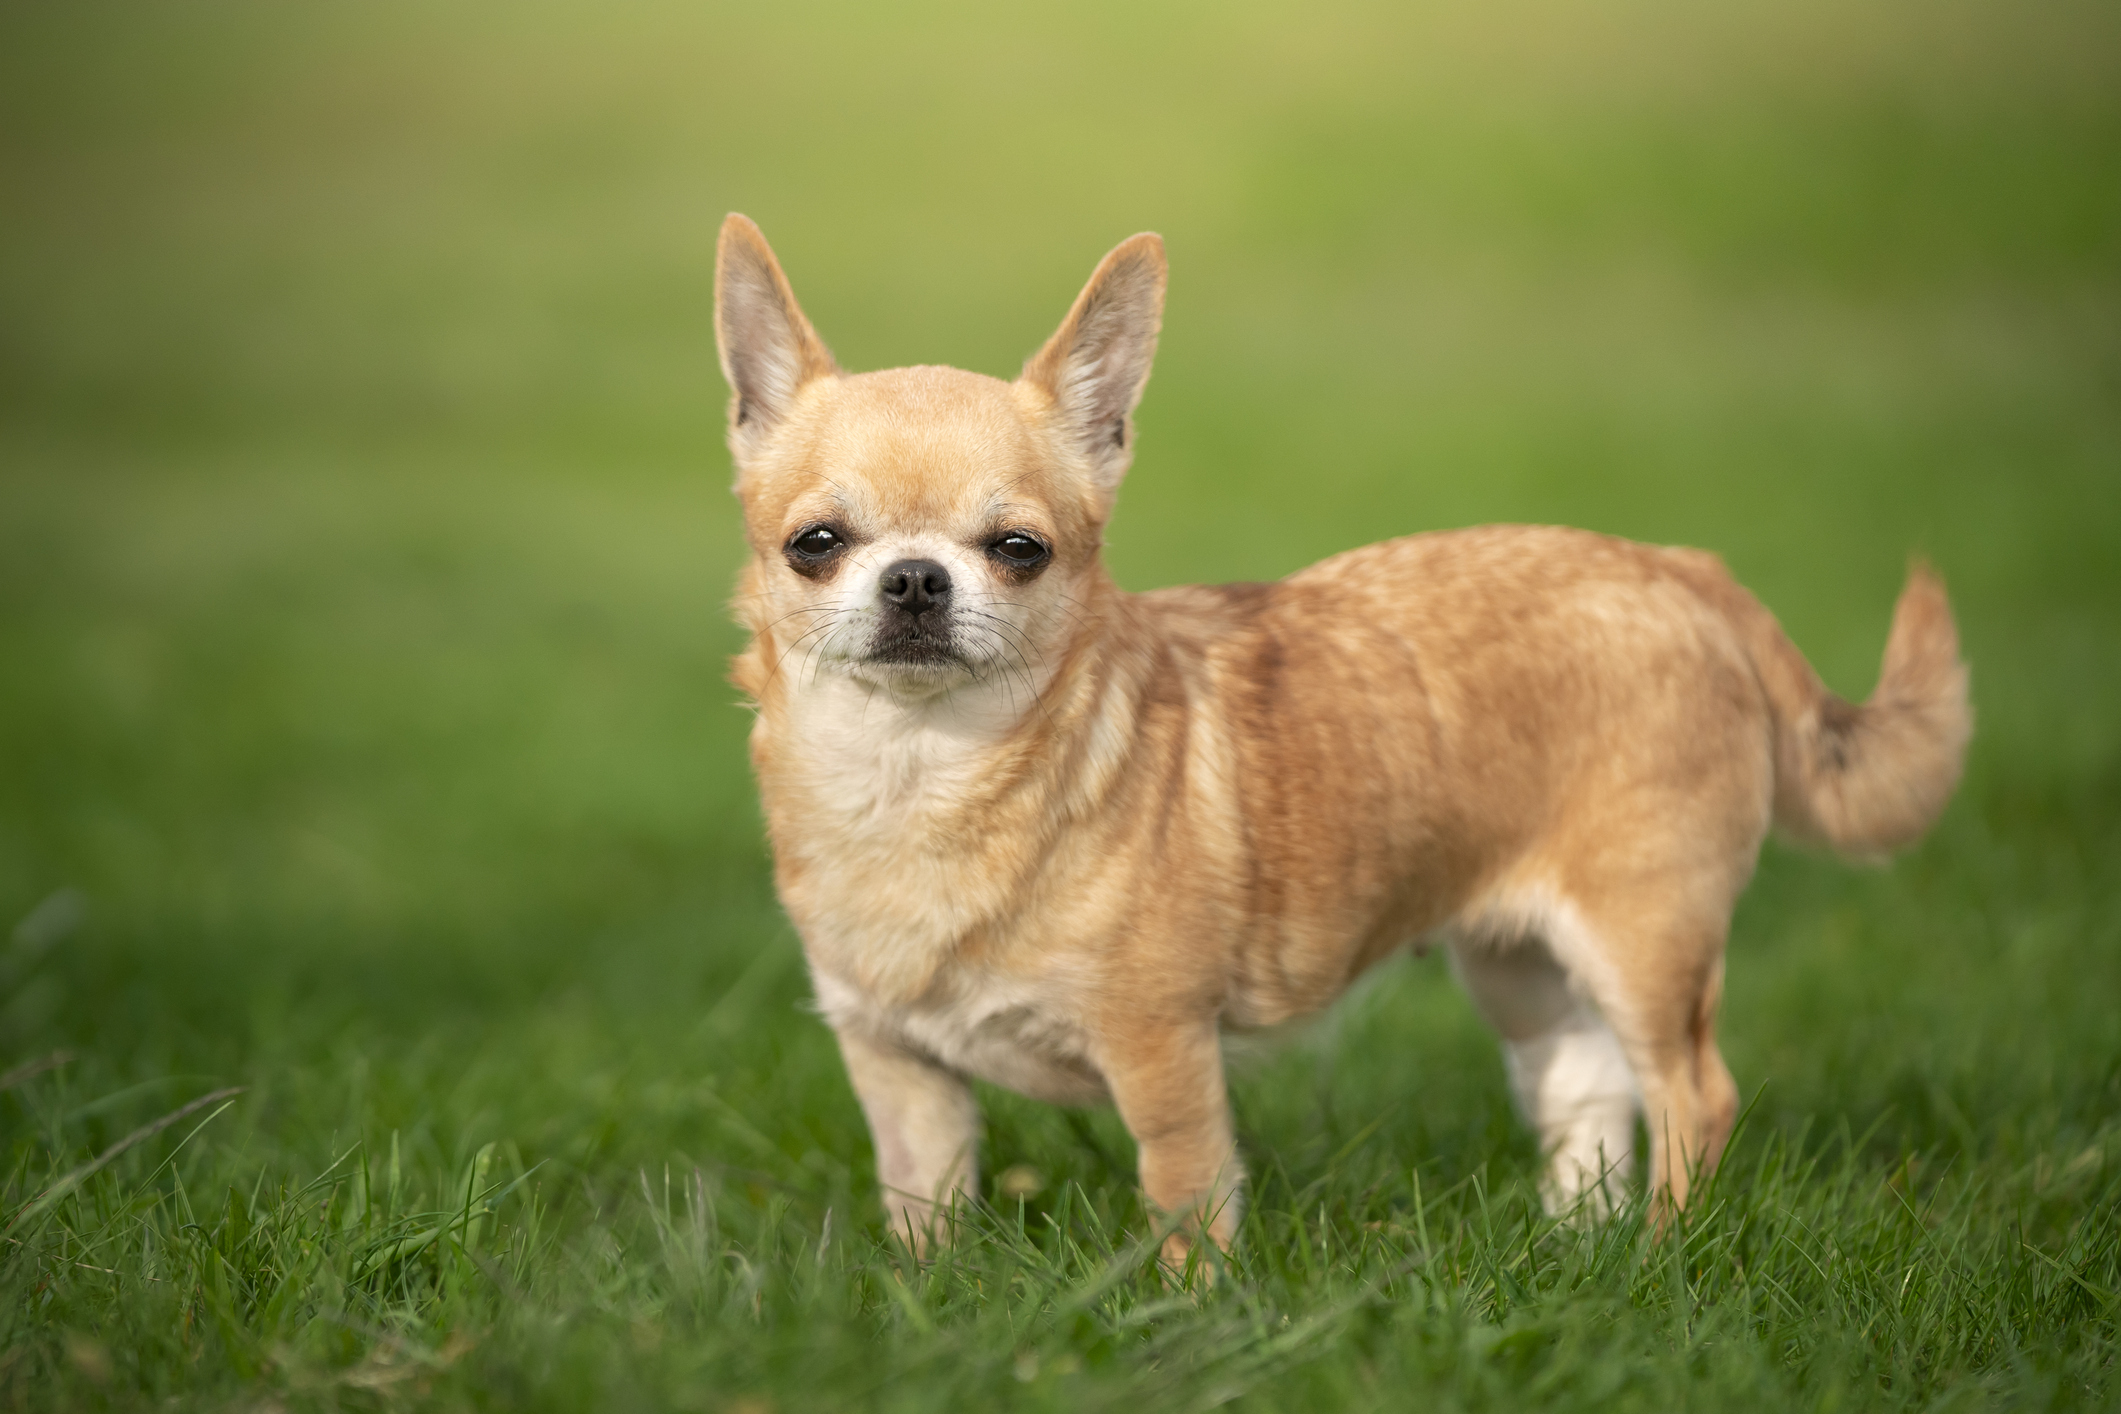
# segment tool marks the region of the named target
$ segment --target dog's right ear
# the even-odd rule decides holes
[[[817,378],[837,374],[837,365],[797,303],[787,279],[758,226],[743,214],[731,213],[722,225],[717,248],[715,328],[721,367],[732,390],[729,436],[740,461],[776,423],[784,418],[802,387]]]

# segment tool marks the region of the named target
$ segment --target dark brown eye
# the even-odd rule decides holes
[[[1001,537],[989,545],[989,552],[1013,568],[1024,569],[1040,564],[1049,557],[1050,552],[1047,546],[1028,535],[1012,532]]]
[[[788,552],[802,561],[815,562],[828,558],[846,547],[846,539],[830,526],[814,526],[801,531],[787,545]]]

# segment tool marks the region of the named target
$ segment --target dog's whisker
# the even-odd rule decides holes
[[[831,627],[830,623],[812,626],[803,633],[790,641],[776,659],[775,670],[777,672],[788,656],[807,639],[816,634],[829,631]]]
[[[1005,674],[1004,681],[1010,685],[1010,712],[1012,717],[1019,715],[1013,683],[1020,678],[1032,704],[1037,706],[1049,725],[1053,722],[1051,710],[1037,684],[1035,672],[1021,650],[992,627],[983,626],[982,630],[988,637],[989,643],[1002,651],[993,660]],[[998,616],[972,611],[980,616],[1006,628],[1013,628]],[[1003,654],[1013,654],[1021,666],[1011,665]]]
[[[790,642],[777,657],[773,667],[765,681],[769,686],[779,674],[788,657],[807,639],[817,634],[831,632],[836,624],[828,620],[825,624],[811,626],[806,632]]]
[[[982,624],[978,629],[985,637],[986,651],[1013,656],[1028,670],[1031,665],[1016,641],[1006,633],[992,626]]]
[[[1058,597],[1057,606],[1080,631],[1097,627],[1102,624],[1102,617],[1091,614],[1076,601],[1064,594]],[[1010,601],[994,600],[998,606],[1028,610],[1027,606]]]
[[[1012,665],[1006,656],[998,656],[997,661],[1007,673],[1022,679],[1027,693],[1043,708],[1042,694],[1038,690],[1033,670],[1020,649],[1008,640],[989,629],[990,640],[1006,654],[1015,656],[1017,663]],[[1014,707],[1012,696],[1012,712]]]
[[[1026,649],[1037,654],[1042,666],[1045,658],[1043,650],[1038,648],[1024,631],[998,615],[979,610],[969,610],[975,615],[988,621],[1009,636],[1009,642],[1028,672],[1032,668],[1025,654]]]
[[[830,606],[819,606],[796,609],[780,616],[759,628],[756,632],[767,632],[792,618],[806,614],[829,614],[838,612],[837,608]]]
[[[815,686],[817,671],[821,670],[823,662],[822,652],[831,646],[839,630],[846,625],[841,622],[835,622],[831,629],[815,643],[811,647],[806,656],[805,668],[810,674],[809,685]]]
[[[1023,678],[1027,692],[1031,694],[1033,701],[1039,705],[1051,722],[1051,715],[1036,681],[1037,675],[1023,648],[1010,639],[995,635],[994,641],[1016,657],[1019,666],[1016,670]],[[989,629],[989,633],[993,634],[995,630]]]
[[[1043,650],[1038,649],[1024,630],[1004,617],[982,610],[975,609],[970,612],[1000,628],[1014,639],[1030,646],[1032,651],[1037,652],[1043,661]]]
[[[1007,659],[997,656],[990,660],[993,664],[1001,669],[1003,685],[1008,694],[1010,715],[1013,719],[1018,713],[1015,682]],[[1000,644],[1004,642],[989,629],[987,633],[991,644]]]

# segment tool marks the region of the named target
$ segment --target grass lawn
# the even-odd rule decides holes
[[[755,7],[82,4],[0,13],[0,1409],[1245,1409],[2121,1408],[2121,11],[2093,0],[1446,6]],[[1952,583],[1980,716],[1966,784],[1933,837],[1882,871],[1771,846],[1734,925],[1724,1046],[1750,1107],[1725,1170],[1672,1236],[1546,1224],[1494,1046],[1436,959],[1395,962],[1309,1034],[1237,1070],[1239,1137],[1257,1179],[1240,1251],[1211,1293],[1172,1294],[1151,1275],[1123,1127],[989,1091],[984,1206],[928,1268],[895,1261],[871,1190],[869,1142],[769,883],[722,606],[739,553],[710,327],[712,238],[725,210],[756,216],[847,367],[934,361],[1011,374],[1116,239],[1158,228],[1174,261],[1168,329],[1109,551],[1123,584],[1266,577],[1385,535],[1491,520],[1555,521],[1721,551],[1843,693],[1867,692],[1907,553],[1929,554]]]

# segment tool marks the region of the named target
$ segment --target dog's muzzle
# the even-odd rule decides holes
[[[951,645],[950,609],[953,581],[947,568],[934,560],[903,559],[887,567],[879,577],[880,621],[871,657],[882,662],[931,663],[957,660]]]

